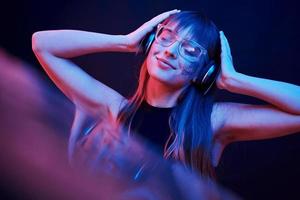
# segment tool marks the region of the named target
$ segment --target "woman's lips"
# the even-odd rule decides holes
[[[173,69],[175,70],[176,68],[169,63],[169,62],[162,58],[158,57],[155,58],[159,61],[158,62],[159,67],[166,70]]]

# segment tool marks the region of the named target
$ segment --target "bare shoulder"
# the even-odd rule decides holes
[[[254,107],[256,105],[247,104],[232,102],[215,102],[212,109],[211,119],[212,121],[213,130],[217,131],[218,130],[223,127],[227,119],[229,119],[234,113],[242,111],[248,108]]]
[[[241,119],[244,118],[244,115],[248,115],[251,110],[255,107],[259,107],[258,106],[250,104],[239,103],[235,102],[215,102],[212,109],[211,120],[213,133],[216,135],[222,134],[224,135],[228,128],[228,123],[234,119],[235,118]]]
[[[124,106],[128,103],[128,99],[123,96],[119,94],[117,95],[115,95],[115,99],[114,100],[110,105],[109,109],[114,120],[116,120],[120,111],[121,111]]]
[[[125,97],[115,90],[98,81],[97,82],[97,87],[99,96],[98,97],[98,104],[101,105],[105,105],[106,109],[108,110],[113,118],[114,119],[116,119],[120,110],[121,110],[124,105],[126,105],[127,101],[128,101]]]
[[[227,102],[215,102],[212,109],[211,118],[211,123],[213,134],[215,139],[221,140],[222,143],[226,143],[227,139],[228,141],[227,135],[224,130],[225,125],[226,121],[230,116],[230,113],[233,112],[233,108],[240,104],[239,103]]]
[[[213,105],[211,116],[211,122],[213,133],[215,136],[218,133],[224,122],[223,116],[224,108],[223,103],[225,102],[215,102]]]
[[[290,113],[281,110],[274,106],[269,104],[261,105],[227,102],[214,103],[214,104],[211,116],[212,127],[214,135],[214,138],[222,139],[218,141],[229,143],[238,141],[255,140],[268,139],[288,135],[294,133],[299,132],[300,128],[300,116]]]
[[[119,111],[122,107],[127,101],[127,99],[118,92],[97,80],[96,79],[92,79],[89,84],[86,85],[88,86],[84,94],[82,91],[81,94],[73,98],[72,99],[78,112],[82,112],[85,115],[93,116],[96,117],[107,112],[110,114],[113,119],[116,119],[118,115]]]

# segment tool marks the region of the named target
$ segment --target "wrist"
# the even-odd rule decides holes
[[[114,37],[115,43],[117,47],[118,51],[123,52],[134,52],[134,51],[131,47],[128,41],[129,41],[129,37],[128,39],[127,35],[115,35]]]
[[[242,86],[243,85],[242,80],[245,78],[242,78],[246,75],[236,72],[230,75],[231,76],[224,77],[224,89],[234,93],[237,93]]]
[[[129,34],[127,35],[119,35],[120,42],[124,51],[129,52],[135,52],[133,53],[137,52],[138,49],[137,49],[136,45],[132,43],[133,40]]]

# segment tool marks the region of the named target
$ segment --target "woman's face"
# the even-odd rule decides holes
[[[165,26],[168,31],[164,31],[161,36],[160,39],[156,38],[152,45],[147,57],[146,62],[148,72],[151,77],[171,87],[177,88],[181,88],[190,84],[191,79],[195,77],[197,69],[199,66],[200,61],[191,61],[191,59],[187,59],[185,55],[189,55],[186,53],[181,53],[187,51],[190,47],[188,45],[191,40],[191,36],[188,29],[180,30],[176,32],[175,29],[177,25],[173,23],[169,23]],[[171,36],[173,42],[169,45],[164,45],[163,41],[169,38]]]

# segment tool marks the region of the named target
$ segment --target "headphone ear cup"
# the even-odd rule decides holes
[[[146,35],[142,40],[140,44],[142,53],[145,55],[147,55],[153,42],[154,42],[155,38],[156,29],[153,30],[147,34]]]
[[[214,61],[210,61],[204,68],[204,69],[197,77],[193,79],[192,83],[205,95],[211,88],[215,82],[219,72],[220,68]]]

